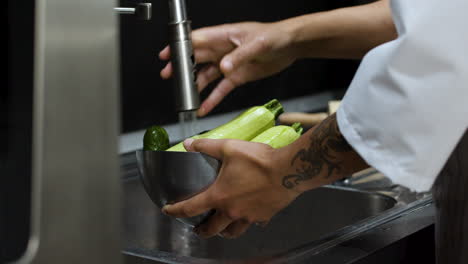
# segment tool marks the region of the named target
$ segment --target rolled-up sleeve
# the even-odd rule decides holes
[[[468,20],[465,14],[468,9],[468,0],[419,0],[401,1],[392,1],[393,18],[400,36],[395,40],[372,49],[364,58],[337,112],[337,121],[342,134],[364,160],[397,183],[408,187],[416,191],[426,191],[430,189],[436,177],[468,126]]]

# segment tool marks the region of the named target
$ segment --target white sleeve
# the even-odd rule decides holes
[[[406,186],[416,191],[426,191],[430,189],[436,177],[468,126],[468,19],[465,14],[468,9],[468,0],[393,0],[392,5],[393,16],[399,35],[397,39],[377,47],[369,52],[363,60],[347,92],[337,113],[337,119],[340,130],[347,140],[366,162],[390,178],[396,183]]]

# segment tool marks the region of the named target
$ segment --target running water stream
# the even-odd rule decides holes
[[[179,112],[179,122],[181,131],[181,135],[183,139],[193,136],[202,131],[200,131],[197,119],[196,110],[192,111]]]

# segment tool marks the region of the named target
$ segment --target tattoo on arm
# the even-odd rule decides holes
[[[299,160],[303,163],[296,169],[296,173],[283,177],[282,181],[282,185],[286,188],[290,189],[298,185],[303,181],[309,180],[321,174],[326,168],[325,178],[329,178],[335,171],[339,173],[342,169],[342,162],[333,154],[353,151],[352,147],[347,142],[340,132],[337,123],[335,113],[317,126],[310,136],[310,145],[306,148],[302,149],[295,155],[291,161],[291,165],[294,165]]]

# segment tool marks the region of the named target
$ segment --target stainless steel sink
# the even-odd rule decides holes
[[[137,178],[131,178],[124,182],[123,234],[125,254],[138,256],[138,258],[147,259],[144,263],[212,263],[217,263],[222,260],[228,261],[267,258],[283,254],[311,243],[342,228],[352,225],[362,220],[378,214],[395,206],[396,201],[388,196],[338,187],[327,186],[303,194],[287,208],[276,216],[266,228],[252,227],[243,237],[233,240],[229,240],[218,237],[206,240],[199,238],[185,225],[167,216],[161,214],[160,209],[153,204]]]

